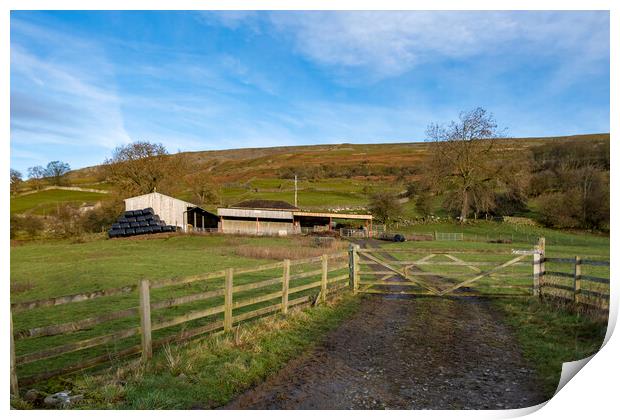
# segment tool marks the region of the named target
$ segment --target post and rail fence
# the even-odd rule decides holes
[[[17,396],[19,389],[18,385],[28,385],[60,375],[93,367],[128,356],[139,356],[144,361],[151,359],[154,349],[171,343],[184,341],[208,333],[231,330],[233,326],[260,317],[278,313],[287,314],[290,308],[306,306],[325,302],[329,295],[339,292],[348,287],[350,274],[346,271],[349,266],[346,251],[298,260],[287,260],[251,268],[230,268],[216,272],[186,277],[151,281],[143,278],[136,285],[34,301],[13,303],[11,309],[11,392]],[[13,315],[46,308],[53,310],[58,306],[110,297],[124,297],[138,291],[138,306],[102,314],[61,324],[24,328],[13,331]],[[16,355],[14,343],[23,340],[86,332],[95,327],[107,322],[137,317],[140,325],[70,343]],[[80,358],[73,364],[18,378],[17,370],[21,366],[105,345],[114,345],[117,341],[139,336],[139,343],[122,349],[88,358]],[[223,279],[223,287],[192,294],[152,301],[153,292],[163,288],[191,286],[197,283]],[[193,303],[209,301],[213,301],[200,308],[163,320],[152,312]],[[166,329],[180,326],[181,330],[170,335],[153,339],[153,333]],[[270,278],[250,281],[243,276],[251,276],[261,274]],[[206,319],[206,324],[185,328],[186,324]],[[302,272],[292,273],[291,267],[300,268]],[[282,270],[280,275],[273,276],[273,270]],[[318,263],[321,267],[314,271],[311,266]],[[242,277],[243,281],[236,283],[235,277]]]
[[[280,313],[286,315],[290,308],[326,302],[327,296],[348,288],[353,294],[370,293],[451,296],[554,296],[593,306],[608,308],[610,279],[583,273],[583,266],[609,268],[609,262],[580,258],[550,258],[545,255],[545,241],[542,237],[533,250],[511,251],[507,262],[506,251],[428,249],[364,248],[352,243],[347,252],[340,252],[299,260],[286,260],[250,268],[232,268],[186,277],[157,280],[142,279],[137,284],[90,292],[26,302],[16,302],[11,305],[11,392],[17,395],[20,385],[30,384],[63,374],[90,368],[129,356],[139,356],[144,361],[151,359],[155,349],[171,343],[180,342],[209,333],[230,331],[234,326],[254,318]],[[107,298],[123,299],[130,304],[136,291],[139,305],[53,325],[35,326],[22,322],[14,332],[14,316],[32,311],[64,309],[67,305]],[[107,328],[105,333],[54,346],[43,346],[16,356],[15,342],[91,331],[103,323],[139,319],[139,324],[112,332]],[[114,351],[87,357],[80,357],[75,362],[18,378],[18,367],[108,345],[114,346]],[[571,271],[546,271],[545,263],[571,266]],[[177,312],[164,320],[160,312],[166,309]],[[120,349],[118,343],[132,338],[138,340]],[[416,252],[426,254],[412,261],[406,254]],[[494,288],[509,290],[507,294],[494,294]],[[166,288],[176,288],[163,298],[161,292],[166,292]],[[607,287],[607,291],[593,288],[592,284]],[[519,270],[521,266],[525,271],[505,273],[506,269]],[[476,286],[482,280],[488,280],[482,289]],[[562,284],[557,278],[570,280],[570,284]],[[522,282],[514,281],[515,276],[521,276]],[[522,262],[531,255],[531,263]],[[178,309],[184,305],[194,305],[190,308]],[[189,289],[191,294],[178,295]],[[320,264],[320,268],[314,269],[313,264]],[[440,273],[442,266],[448,270]],[[471,261],[464,261],[469,254]]]

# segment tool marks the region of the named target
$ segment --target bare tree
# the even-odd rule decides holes
[[[111,157],[104,162],[107,179],[116,184],[123,195],[144,194],[168,188],[172,185],[171,179],[179,176],[181,159],[177,156],[170,156],[163,145],[147,142],[135,142],[130,144],[116,148]]]
[[[28,175],[29,181],[35,189],[40,189],[43,184],[43,180],[45,176],[45,168],[41,166],[36,166],[28,168]]]
[[[12,168],[10,170],[10,190],[12,194],[15,194],[19,189],[23,181],[21,172],[18,171]]]
[[[493,115],[481,108],[476,108],[470,111],[460,113],[458,122],[452,121],[447,126],[434,123],[427,127],[427,138],[433,142],[427,182],[435,189],[447,193],[448,200],[447,207],[460,211],[460,221],[465,221],[473,209],[479,211],[489,211],[493,206],[493,194],[499,180],[500,167],[491,154],[495,144],[495,139],[504,135],[504,131],[499,129]]]
[[[45,170],[45,177],[49,178],[53,185],[61,185],[62,182],[65,176],[70,170],[70,165],[64,162],[60,161],[53,161],[49,162]]]

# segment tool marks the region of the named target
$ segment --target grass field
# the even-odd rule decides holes
[[[62,383],[63,389],[71,389],[74,394],[84,394],[84,400],[76,407],[93,409],[203,409],[215,407],[225,404],[234,396],[276,372],[288,361],[306,350],[342,321],[353,314],[359,306],[360,301],[347,294],[323,305],[301,311],[294,311],[286,317],[279,315],[245,324],[235,339],[234,334],[214,335],[204,337],[185,344],[169,346],[162,351],[156,352],[151,363],[142,366],[139,361],[114,364],[110,369],[94,375],[78,375]],[[17,408],[32,408],[29,404],[19,400],[12,404]],[[60,385],[50,382],[49,389],[54,391]]]
[[[286,258],[295,259],[304,258],[338,250],[318,247],[309,238],[259,238],[255,237],[174,235],[162,238],[107,240],[98,235],[85,242],[59,241],[33,241],[11,247],[11,302],[20,302],[135,284],[141,279],[156,280],[188,276],[217,271],[227,267],[248,268]],[[579,345],[566,342],[551,355],[541,356],[539,370],[549,385],[557,375],[557,361],[569,355],[584,354],[596,347],[598,330],[588,333],[594,327],[585,319],[551,315],[552,309],[538,309],[534,306],[525,306],[528,299],[517,302],[507,301],[501,304],[511,322],[527,322],[522,340],[531,357],[536,358],[549,344],[550,336],[536,344],[531,338],[541,335],[532,325],[540,325],[542,315],[554,321],[554,333],[563,334],[572,325],[580,329]],[[167,404],[168,388],[178,383],[177,374],[166,373],[166,369],[186,369],[170,367],[165,355],[158,353],[155,364],[136,383],[121,390],[111,384],[101,395],[87,382],[101,380],[87,375],[80,386],[88,387],[93,396],[88,406],[147,407],[184,407],[195,397],[181,398]],[[13,316],[15,331],[78,320],[137,306],[137,291],[126,295],[99,299],[18,313]],[[257,365],[251,368],[238,366],[216,367],[219,362],[230,357],[248,357],[244,350],[228,347],[207,360],[201,360],[197,365],[222,373],[231,372],[230,384],[209,397],[210,404],[222,403],[237,391],[254,383],[293,354],[286,351],[276,356],[260,353],[252,358]],[[544,234],[547,238],[547,255],[557,257],[587,256],[594,259],[609,259],[609,238],[603,236],[557,232],[544,229],[519,227],[520,231],[531,235]],[[23,355],[137,326],[138,319],[132,317],[114,320],[88,329],[61,335],[16,340],[16,355]],[[458,255],[468,262],[482,257],[476,251],[493,250],[532,249],[530,242],[506,244],[464,241],[423,241],[399,243],[383,242],[382,246],[388,251],[393,248],[408,249],[422,256],[428,249],[472,249],[472,254]],[[98,348],[91,348],[19,367],[18,374],[24,376],[58,368],[82,359],[117,351],[139,343],[139,337],[135,336]],[[152,290],[152,302],[223,288],[223,278]],[[222,297],[205,300],[153,311],[153,322],[159,322],[193,311],[222,304]],[[309,332],[310,324],[304,324],[303,329],[280,333],[270,332],[265,345],[274,340],[291,339],[293,349],[325,330],[322,326]],[[221,319],[221,314],[153,332],[156,339]],[[466,233],[481,234],[487,231],[506,234],[514,227],[492,222],[481,222],[463,227]],[[281,276],[281,268],[235,276],[235,286]],[[508,277],[501,279],[516,283],[531,284],[531,265],[507,271]],[[243,299],[280,290],[279,284],[267,288],[240,293],[235,299]],[[321,266],[308,264],[292,267],[292,275],[315,270]],[[438,224],[422,226],[431,230],[455,231],[458,225]],[[214,385],[201,376],[188,392],[202,392],[200,387]],[[236,310],[235,314],[274,304],[276,299]],[[62,378],[47,381],[43,389],[56,389],[64,383]],[[293,285],[300,285],[319,280],[320,274],[298,280]],[[146,392],[150,385],[159,389],[150,398]],[[587,274],[608,277],[610,272],[597,272]],[[337,319],[342,314],[338,308],[332,318]],[[188,346],[183,352],[193,352],[194,346]],[[528,311],[536,312],[525,321]],[[339,250],[345,259],[344,245]],[[347,273],[345,268],[333,275]],[[486,282],[479,282],[482,291]]]
[[[18,197],[11,197],[10,204],[10,213],[22,213],[29,212],[39,215],[44,215],[52,213],[56,211],[58,206],[68,204],[75,205],[92,204],[109,198],[107,194],[88,192],[64,190],[46,190]]]
[[[568,306],[555,302],[542,303],[537,299],[524,300],[508,299],[496,299],[493,304],[504,313],[506,322],[512,327],[520,343],[524,357],[530,361],[535,368],[547,394],[552,395],[558,385],[562,369],[562,363],[572,361],[579,360],[592,355],[598,351],[602,345],[607,327],[607,321],[582,315]]]
[[[301,238],[248,238],[217,236],[172,236],[168,238],[132,240],[94,240],[84,243],[72,243],[65,241],[31,243],[13,248],[11,254],[12,303],[120,287],[136,285],[139,279],[160,280],[215,272],[230,267],[237,269],[250,268],[287,258],[295,260],[337,252],[340,259],[329,260],[333,267],[341,265],[346,256],[343,249],[318,247],[308,240]],[[13,320],[16,333],[34,328],[76,321],[136,307],[138,303],[137,290],[123,295],[99,298],[60,306],[39,308],[14,314]],[[85,340],[137,326],[139,320],[135,317],[117,319],[85,329],[60,335],[42,336],[17,340],[15,344],[17,357],[73,342]],[[116,340],[112,345],[90,348],[18,367],[18,375],[25,376],[61,367],[83,359],[93,357],[127,348],[139,343],[139,336]],[[151,302],[163,302],[167,299],[223,289],[224,278],[217,278],[152,290]],[[223,305],[223,296],[218,296],[152,311],[153,323],[162,322],[190,312]],[[234,284],[238,286],[282,276],[282,268],[235,275]],[[154,340],[179,332],[184,328],[198,327],[223,318],[221,313],[184,324],[159,330],[153,333]],[[282,286],[276,283],[268,287],[235,293],[235,302],[280,291]],[[320,269],[320,263],[292,265],[291,276]],[[267,301],[243,307],[234,311],[234,316],[279,302],[278,297]],[[291,281],[291,288],[315,282],[320,279],[320,273]],[[319,292],[316,288],[290,294],[290,300]],[[330,272],[330,278],[347,273],[346,268]]]

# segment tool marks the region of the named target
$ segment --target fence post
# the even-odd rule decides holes
[[[282,314],[286,315],[288,311],[288,298],[289,292],[290,270],[290,262],[289,258],[284,260],[283,271],[282,294]]]
[[[353,294],[357,294],[359,286],[360,275],[359,272],[360,271],[359,266],[359,255],[358,250],[359,252],[360,246],[355,244],[353,247],[353,253],[352,257],[353,269],[352,271],[353,275]]]
[[[540,251],[541,256],[540,257],[540,264],[539,275],[540,279],[539,284],[544,284],[545,276],[545,250],[546,242],[545,237],[540,237],[538,241],[538,247]]]
[[[150,310],[151,312],[150,297],[150,284],[149,280],[141,279],[139,286],[140,312],[141,338],[142,350],[142,361],[145,362],[152,358],[152,348],[151,325],[151,317]]]
[[[540,265],[541,255],[537,249],[533,256],[533,296],[540,296]]]
[[[322,254],[322,267],[321,290],[321,302],[325,302],[326,300],[327,294],[327,290],[328,268],[328,258],[326,254]]]
[[[352,291],[353,290],[354,282],[354,260],[353,256],[355,251],[354,250],[354,244],[351,243],[349,247],[349,259],[348,263],[349,267],[349,287]]]
[[[580,292],[581,286],[581,258],[577,256],[575,257],[574,276],[574,293],[573,298],[574,302],[577,302],[577,297]]]
[[[10,382],[11,392],[14,396],[19,397],[19,390],[16,369],[15,352],[13,331],[12,312],[10,314],[10,334],[11,332],[10,341]]]
[[[232,320],[233,298],[233,268],[228,268],[225,272],[225,283],[224,306],[224,331],[230,331],[232,328]]]

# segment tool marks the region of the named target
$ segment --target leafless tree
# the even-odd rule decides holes
[[[427,127],[427,137],[432,142],[431,155],[427,177],[432,187],[446,193],[449,201],[448,207],[459,211],[461,221],[465,221],[473,209],[480,211],[489,211],[493,206],[493,195],[499,181],[500,166],[492,154],[496,139],[505,135],[505,131],[499,129],[493,115],[481,108],[476,108],[470,111],[459,113],[459,121],[453,121],[446,125],[434,123]]]
[[[10,171],[10,190],[12,194],[15,194],[19,189],[23,181],[21,172],[11,168]]]
[[[49,178],[53,185],[60,185],[64,179],[65,175],[70,171],[70,164],[60,161],[53,161],[49,162],[45,170],[45,177]]]
[[[35,189],[39,189],[42,187],[44,178],[46,174],[45,168],[41,166],[36,166],[28,168],[28,174],[29,182]]]

